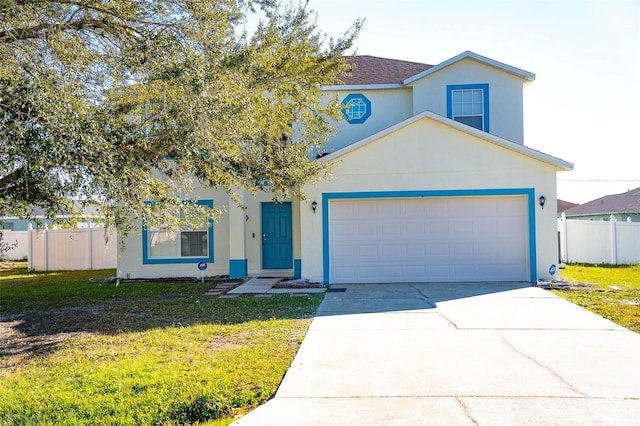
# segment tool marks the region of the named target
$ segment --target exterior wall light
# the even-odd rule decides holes
[[[546,197],[543,195],[542,194],[539,198],[539,203],[542,209],[544,209],[544,206],[546,201]]]
[[[311,204],[312,209],[314,214],[316,213],[316,211],[318,203],[315,201],[314,200]]]

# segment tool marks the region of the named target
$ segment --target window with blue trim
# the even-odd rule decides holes
[[[371,102],[367,97],[362,94],[350,94],[344,98],[342,102],[343,106],[342,113],[349,124],[360,124],[365,122],[371,115]]]
[[[156,229],[143,227],[143,264],[196,263],[202,261],[213,262],[213,221],[209,219],[199,225],[179,230],[168,230],[160,228]],[[198,200],[197,204],[213,208],[213,200]]]
[[[451,85],[447,86],[447,117],[459,122],[484,131],[489,132],[489,89],[488,84],[470,84],[468,85]]]

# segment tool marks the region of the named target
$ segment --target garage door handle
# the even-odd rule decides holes
[[[265,246],[267,245],[267,240],[266,235],[263,235],[262,245]]]

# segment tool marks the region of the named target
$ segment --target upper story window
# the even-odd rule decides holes
[[[353,124],[360,124],[365,122],[371,115],[371,103],[369,99],[362,94],[350,94],[343,99],[342,103],[343,107],[342,112],[348,123]]]
[[[480,130],[489,132],[489,88],[488,84],[471,84],[467,85],[451,85],[447,86],[447,117]]]
[[[181,229],[176,231],[159,228],[149,228],[145,226],[142,231],[143,251],[143,264],[197,263],[201,261],[213,262],[213,227],[210,219],[201,224],[187,229]],[[198,200],[197,204],[213,208],[213,200]]]

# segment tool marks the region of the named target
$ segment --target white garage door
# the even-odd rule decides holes
[[[500,197],[469,197],[330,200],[329,233],[330,282],[335,283],[504,281],[528,281],[528,223],[525,196]]]

